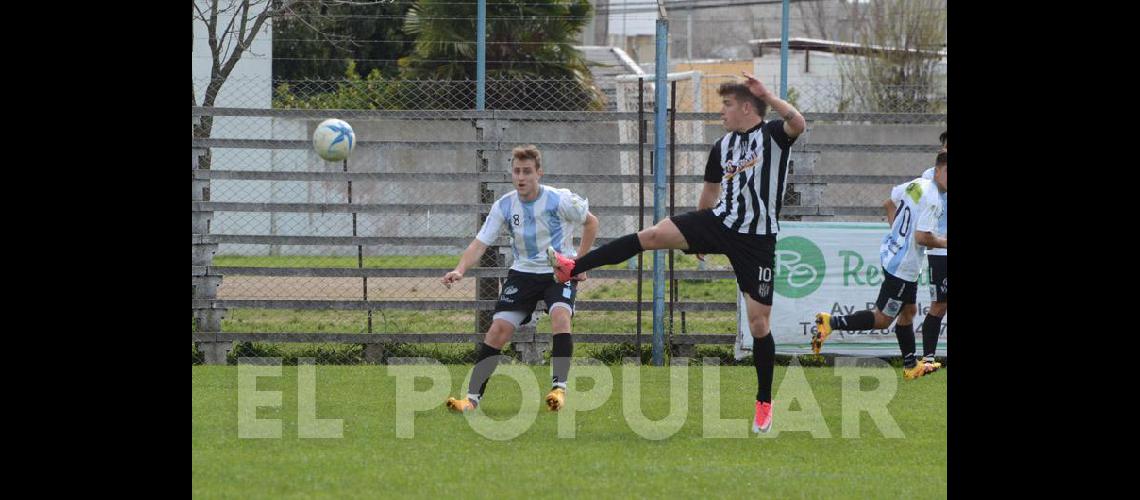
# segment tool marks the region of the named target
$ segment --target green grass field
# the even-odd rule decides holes
[[[679,432],[658,442],[638,436],[623,417],[621,366],[608,366],[614,378],[613,395],[599,409],[577,413],[576,438],[557,438],[558,416],[541,407],[531,428],[513,440],[495,441],[476,433],[463,416],[448,413],[442,405],[415,415],[413,439],[396,438],[395,379],[385,366],[316,366],[316,417],[343,420],[343,438],[307,439],[298,438],[298,367],[282,367],[282,376],[257,378],[257,391],[281,391],[282,406],[257,410],[257,418],[282,420],[282,438],[238,439],[238,371],[242,366],[192,366],[192,488],[194,497],[376,497],[380,496],[577,497],[681,496],[686,497],[944,497],[946,493],[946,370],[915,381],[903,381],[896,368],[881,373],[898,379],[897,389],[887,408],[905,437],[889,439],[865,412],[858,420],[858,438],[843,438],[843,384],[833,368],[777,367],[774,387],[777,406],[803,392],[803,384],[792,383],[802,373],[817,403],[831,437],[816,439],[808,431],[782,432],[773,437],[719,438],[702,437],[702,368],[689,367],[688,416]],[[720,373],[720,419],[751,419],[756,377],[751,366],[710,368]],[[491,381],[480,411],[500,422],[515,416],[522,406],[522,389],[509,378],[498,374]],[[659,419],[669,413],[669,376],[666,368],[641,367],[641,402],[646,418]],[[449,365],[452,395],[463,394],[470,365]],[[774,416],[774,428],[791,425],[795,413],[813,406],[798,403]],[[550,367],[523,367],[534,372],[534,391],[545,395]],[[870,391],[878,387],[874,379],[864,379],[859,390]],[[743,420],[731,428],[744,432],[750,423]],[[565,412],[573,408],[575,393],[571,392]],[[542,402],[528,399],[524,404],[537,408]]]

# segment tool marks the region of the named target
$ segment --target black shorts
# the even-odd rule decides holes
[[[917,281],[913,282],[905,281],[884,271],[885,280],[881,286],[878,298],[876,302],[876,306],[880,312],[890,317],[897,317],[902,307],[906,305],[911,305],[916,303],[917,290]]]
[[[931,271],[930,295],[933,302],[947,302],[948,291],[947,290],[947,255],[927,255]]]
[[[529,322],[539,300],[544,300],[547,307],[545,311],[548,313],[552,305],[559,302],[567,304],[573,312],[577,286],[577,281],[571,281],[564,285],[554,282],[552,273],[539,274],[522,272],[510,269],[495,308],[493,312],[508,311],[518,311],[523,312],[527,315],[520,323],[525,324]]]
[[[689,247],[684,253],[691,254],[722,254],[727,256],[736,274],[739,290],[764,305],[772,305],[774,286],[776,236],[772,235],[758,235],[739,233],[727,228],[722,221],[709,209],[684,213],[670,218],[685,238]]]

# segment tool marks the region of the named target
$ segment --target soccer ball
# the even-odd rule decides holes
[[[355,135],[353,129],[347,122],[337,119],[328,119],[319,124],[313,134],[313,146],[317,154],[326,161],[341,161],[347,158],[355,146]]]

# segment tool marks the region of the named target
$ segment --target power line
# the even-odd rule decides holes
[[[525,64],[548,65],[563,65],[568,62],[555,60],[549,61],[531,61],[509,60],[487,60],[487,64]],[[309,58],[283,57],[273,57],[272,60],[277,61],[331,61],[342,62],[349,58],[323,58],[319,57]],[[447,63],[469,63],[474,64],[478,61],[474,59],[469,60],[457,59],[433,60],[425,60],[417,59],[416,62]],[[395,63],[401,61],[398,59],[373,59],[351,58],[356,62],[391,62]],[[201,56],[193,56],[194,59],[212,59],[208,54]]]
[[[688,1],[665,2],[665,9],[670,16],[681,11],[698,10],[717,8],[752,6],[761,5],[781,5],[783,0],[758,0],[748,1],[726,0],[690,0]],[[605,9],[608,14],[655,13],[659,10],[655,7],[641,7],[616,9],[612,8]],[[808,1],[820,1],[818,0],[790,0],[791,3],[798,3]]]
[[[580,45],[573,43],[551,42],[498,42],[486,41],[486,45],[571,45],[569,46]],[[369,44],[390,44],[415,43],[415,40],[358,40],[346,39],[337,41],[354,43]],[[288,39],[274,38],[273,42],[321,42],[327,40],[319,39]],[[434,40],[430,43],[476,44],[478,42],[467,40]]]
[[[693,19],[693,23],[730,23],[734,22],[741,23],[759,21],[777,21],[782,19],[778,16],[737,16],[735,17],[726,17]],[[559,20],[576,19],[593,19],[593,17],[563,16],[488,16],[487,21],[500,20],[538,20],[555,19]],[[466,20],[475,21],[478,17],[464,17],[415,17],[419,20]],[[353,18],[368,19],[407,19],[411,16],[353,16]],[[789,16],[789,22],[797,22],[806,19],[812,20],[819,19],[815,16],[806,17]],[[822,19],[846,20],[856,20],[845,16],[823,16]],[[653,16],[643,15],[641,16],[628,16],[632,19],[649,19]]]
[[[531,42],[513,41],[497,42],[487,41],[486,45],[546,45],[569,46],[574,47],[583,46],[583,44],[568,42]],[[365,40],[344,39],[335,41],[339,42],[361,44],[414,44],[417,40]],[[478,42],[470,40],[434,40],[430,43],[437,44],[453,44],[474,45]],[[328,42],[328,40],[322,39],[296,39],[274,38],[272,42]],[[940,44],[920,45],[911,48],[944,48],[945,44]],[[206,40],[206,38],[198,37],[197,40]],[[677,34],[677,36],[683,36],[683,34]]]
[[[486,6],[506,6],[510,7],[521,6],[535,6],[556,7],[560,6],[565,7],[572,5],[567,3],[555,3],[551,2],[541,3],[521,3],[497,1],[487,1]],[[355,6],[378,5],[414,5],[418,2],[410,1],[398,1],[385,2],[371,2],[367,4],[353,4],[345,2],[344,4]],[[477,1],[468,1],[466,2],[432,2],[431,6],[442,5],[458,5],[477,6]],[[625,5],[648,5],[657,6],[656,0],[630,0]],[[696,0],[699,1],[710,1],[708,0]],[[718,1],[726,1],[724,0],[715,0]],[[670,4],[666,3],[667,7]]]
[[[678,0],[670,2],[665,2],[666,11],[678,13],[696,10],[768,5],[779,5],[784,0],[754,0],[750,1],[728,0]],[[640,14],[651,14],[655,16],[658,10],[656,1],[630,1],[620,4],[610,4],[605,7],[594,8],[593,13],[599,15]],[[487,2],[488,7],[500,6],[507,7],[568,7],[568,4],[550,3],[531,3]],[[370,19],[399,18],[403,16],[385,16],[346,14],[313,14],[311,18],[361,18]],[[435,6],[451,5],[476,6],[477,2],[438,2],[430,5]],[[415,2],[386,2],[381,5],[415,5]],[[788,0],[792,3],[819,2],[822,0]],[[934,8],[932,9],[922,9],[922,11],[944,11],[945,9]],[[586,16],[565,16],[575,18],[586,18]],[[300,13],[288,17],[302,17]]]
[[[418,16],[410,14],[406,15],[323,15],[318,18],[325,19],[406,19],[411,18],[424,19],[465,20],[474,20],[479,19],[475,16],[446,17],[442,16]],[[530,15],[508,16],[492,16],[488,15],[487,20],[503,19],[510,20],[543,19],[557,19],[561,20],[582,19],[593,19],[595,16],[548,16]],[[308,20],[316,19],[318,16],[305,19]]]
[[[414,17],[420,19],[478,20],[477,16],[417,16],[412,14],[402,15],[341,14],[328,15],[305,17],[305,19],[311,21],[317,19],[406,19]],[[487,20],[502,19],[592,19],[597,15],[610,14],[608,15],[628,13],[629,12],[599,11],[590,16],[517,15],[507,16],[488,15]],[[825,19],[832,20],[865,20],[871,16],[854,16],[842,13],[829,13],[820,15],[810,14],[805,15],[793,14],[789,16],[789,21]],[[742,16],[694,19],[694,23],[704,20],[729,21],[769,20],[781,20],[783,16],[777,15],[752,16],[746,15]],[[629,17],[656,18],[648,10],[639,15]],[[940,11],[943,9],[926,9],[922,11]],[[733,7],[741,5],[732,3]],[[290,18],[279,18],[287,21]],[[678,11],[679,14],[686,11]],[[750,10],[745,12],[751,14]]]
[[[668,11],[755,5],[772,5],[781,4],[783,0],[755,0],[749,1],[727,0],[676,0],[665,2],[665,7]],[[604,7],[597,7],[596,10],[600,11],[607,10],[611,12],[618,12],[636,9],[640,11],[657,13],[658,9],[657,0],[630,0],[619,3],[612,3]],[[549,2],[545,3],[524,3],[487,1],[486,6],[491,7],[499,6],[506,7],[521,7],[525,6],[542,7],[569,7],[574,4]],[[399,6],[411,6],[419,3],[412,1],[395,1],[391,2],[374,2],[366,4],[343,3],[347,5],[357,6],[376,5]],[[465,2],[432,2],[430,6],[450,5],[469,6],[476,6],[478,2],[472,1]],[[790,0],[791,3],[810,2],[818,2],[822,0]]]

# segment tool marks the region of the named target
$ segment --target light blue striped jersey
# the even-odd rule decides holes
[[[880,250],[881,264],[888,273],[905,281],[916,282],[921,271],[923,247],[914,240],[916,231],[934,232],[943,207],[936,183],[918,177],[912,181],[895,186],[891,192],[891,199],[897,207],[895,219],[890,231],[883,239]]]
[[[941,192],[940,195],[942,203],[942,213],[938,220],[937,228],[934,232],[935,236],[946,237],[947,233],[947,213],[946,192]],[[927,248],[926,255],[947,255],[947,249],[943,248]],[[934,177],[934,166],[923,172],[922,178],[933,181]]]
[[[560,189],[540,184],[540,194],[533,202],[525,202],[520,199],[517,190],[509,192],[496,201],[476,238],[483,243],[491,246],[504,227],[508,230],[514,261],[510,269],[531,273],[553,273],[552,269],[547,262],[546,247],[551,246],[564,255],[572,257],[578,255],[572,241],[575,228],[583,224],[588,214],[588,200],[566,189]]]

